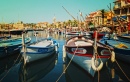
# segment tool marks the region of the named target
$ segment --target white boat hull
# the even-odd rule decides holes
[[[33,43],[25,47],[24,46],[22,50],[21,51],[21,53],[23,54],[24,62],[25,60],[27,64],[28,63],[44,58],[45,58],[49,56],[53,55],[53,52],[54,54],[57,50],[58,44],[56,41],[53,41],[49,39],[46,39],[48,40],[44,40],[36,43]]]
[[[74,62],[79,66],[85,70],[93,77],[94,77],[94,76],[96,72],[96,71],[93,70],[92,65],[92,57],[80,56],[74,55],[75,56],[74,57],[73,56],[73,54],[71,54],[67,52],[67,56],[70,58],[68,59],[72,59],[73,62]],[[103,61],[101,62],[105,62],[109,59],[104,58],[100,59]],[[98,58],[98,60],[100,64],[100,60]],[[72,58],[73,57],[73,58],[73,59]]]
[[[31,53],[33,54],[29,53],[31,54],[27,53],[26,54],[26,62],[29,63],[27,62],[32,62],[40,59],[48,57],[54,54],[52,53],[55,53],[55,50],[52,51],[47,53],[40,53],[38,54],[39,53],[35,54]]]

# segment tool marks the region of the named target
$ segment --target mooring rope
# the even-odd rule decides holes
[[[102,67],[101,66],[104,66],[102,65],[102,61],[97,51],[97,46],[93,46],[95,51],[97,52],[93,54],[96,56],[96,62],[97,62],[97,55],[99,57],[99,60],[101,61],[101,64],[99,66],[96,71],[98,71],[98,82],[100,82],[100,71]],[[99,67],[100,67],[100,68]],[[99,69],[98,69],[99,68]]]
[[[125,73],[117,61],[115,59],[115,61],[122,72],[128,80],[130,82],[130,79]]]
[[[58,82],[67,69],[71,63],[73,58],[74,58],[76,52],[78,48],[78,45],[74,53],[74,54],[66,67],[63,71],[59,78],[58,78],[56,82]]]
[[[113,62],[116,62],[118,66],[122,72],[128,80],[129,82],[130,80],[128,76],[127,76],[119,64],[116,60],[115,57],[115,53],[114,52],[110,50],[111,49],[107,47],[106,48],[110,49],[108,50],[113,54],[111,55],[115,58],[111,58],[112,63]]]

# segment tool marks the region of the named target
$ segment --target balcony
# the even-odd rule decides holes
[[[125,1],[121,1],[121,7],[125,7],[126,6],[126,2]]]
[[[118,9],[119,8],[117,4],[116,6],[115,4],[114,9]]]

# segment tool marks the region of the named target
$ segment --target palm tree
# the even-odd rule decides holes
[[[72,21],[70,20],[68,20],[68,25],[71,26],[72,25]]]
[[[78,23],[75,19],[73,22],[73,26],[77,27],[78,25]]]
[[[66,26],[66,22],[64,20],[63,25],[64,28]]]
[[[102,25],[104,25],[104,18],[106,18],[107,12],[107,10],[103,9],[101,10],[99,11],[101,11],[102,19]]]
[[[58,28],[61,28],[61,22],[58,22]]]

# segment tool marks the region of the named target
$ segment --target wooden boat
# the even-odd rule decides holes
[[[43,59],[45,60],[41,60],[31,63],[27,64],[24,68],[23,64],[21,64],[21,69],[19,71],[19,75],[20,79],[19,77],[20,82],[35,82],[45,77],[55,66],[57,56],[57,52],[56,54],[53,54],[53,56],[46,58]]]
[[[69,31],[71,32],[66,32],[66,35],[79,35],[81,33],[77,31]]]
[[[24,32],[23,31],[23,29],[13,29],[9,30],[1,30],[0,33],[3,34],[7,34],[16,35],[20,35]],[[28,30],[24,30],[26,33],[27,31]]]
[[[9,55],[10,55],[20,52],[19,46],[23,45],[22,44],[22,38],[12,38],[14,39],[9,39],[0,41],[0,58],[5,57]],[[25,39],[25,43],[29,43],[31,40],[31,38],[30,37],[26,37]]]
[[[130,35],[123,35],[121,36],[117,36],[117,38],[121,41],[122,39],[123,42],[130,43]]]
[[[86,70],[93,78],[96,72],[97,71],[101,70],[101,67],[102,69],[104,63],[106,63],[109,58],[110,58],[112,54],[111,51],[114,50],[110,47],[108,47],[100,43],[101,42],[94,41],[90,39],[86,39],[82,36],[76,36],[72,37],[66,41],[65,47],[66,53],[68,57],[69,58],[74,62],[85,70]]]
[[[4,40],[9,39],[12,37],[10,36],[1,36],[0,39],[0,41]]]
[[[84,32],[74,31],[69,31],[71,32],[66,32],[65,35],[67,38],[75,36],[81,36],[79,35],[88,36],[90,37],[90,34],[88,32]]]
[[[36,42],[25,46],[24,41],[25,43],[24,39],[24,35],[22,35],[23,37],[23,45],[24,45],[22,50],[21,51],[22,54],[25,60],[25,62],[29,63],[37,60],[51,56],[53,53],[57,52],[58,47],[58,43],[56,41],[51,38],[47,38],[43,40],[39,41]]]
[[[107,33],[103,32],[98,32],[97,38],[99,39],[103,38],[103,36]],[[92,38],[95,38],[95,31],[93,32],[88,32],[91,34]]]
[[[98,73],[96,73],[94,78],[88,75],[90,75],[90,74],[84,70],[84,69],[80,67],[76,64],[73,62],[71,62],[71,63],[68,67],[65,73],[66,81],[67,82],[97,82],[97,79],[100,79],[100,82],[106,82],[107,79],[107,82],[112,82],[112,79],[110,74],[110,70],[107,70],[109,69],[105,66],[104,65],[101,72],[100,70],[100,76],[102,77],[98,77]],[[70,60],[67,56],[66,62],[67,60],[66,65],[68,65],[70,61]],[[79,77],[80,76],[82,77]]]
[[[115,57],[118,59],[119,59],[125,62],[130,63],[130,59],[129,61],[130,57],[130,42],[128,41],[129,40],[124,37],[117,38],[119,37],[118,35],[118,37],[114,35],[114,37],[109,38],[105,37],[99,41],[104,44],[105,44],[114,48],[114,51],[116,55]],[[104,40],[104,38],[105,38],[105,39]],[[124,40],[124,38],[125,38],[125,39]]]

